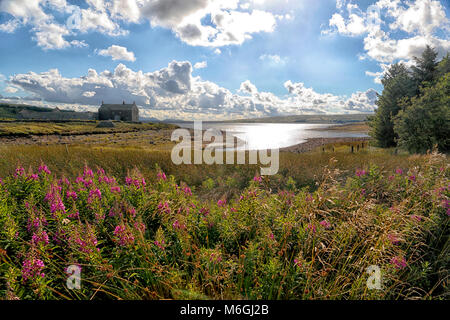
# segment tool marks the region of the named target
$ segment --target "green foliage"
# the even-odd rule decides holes
[[[449,107],[448,74],[450,70],[449,54],[437,63],[437,51],[428,45],[420,57],[414,57],[415,64],[410,71],[402,64],[394,64],[389,68],[382,81],[384,87],[383,92],[377,102],[378,108],[374,116],[370,118],[371,134],[378,146],[386,148],[399,146],[406,149],[410,152],[416,152],[423,153],[437,145],[440,151],[449,152]]]
[[[446,73],[434,86],[423,88],[420,96],[412,99],[410,103],[406,102],[405,110],[400,112],[396,119],[395,129],[399,137],[398,141],[400,146],[413,153],[424,153],[432,149],[436,146],[442,152],[446,152],[450,151],[450,73]]]
[[[377,104],[378,108],[374,116],[372,117],[370,122],[371,130],[370,134],[375,140],[378,146],[386,148],[396,146],[396,141],[397,135],[394,131],[394,118],[401,109],[400,100],[405,97],[412,97],[414,94],[416,89],[415,84],[404,64],[401,63],[392,65],[386,73],[382,81],[384,88],[382,93],[379,97]]]
[[[346,178],[337,170],[325,168],[316,191],[272,191],[272,177],[255,178],[235,197],[215,201],[199,199],[186,184],[178,184],[173,176],[167,176],[156,166],[157,173],[146,177],[137,169],[129,170],[125,179],[114,178],[101,168],[93,170],[86,166],[73,179],[57,176],[41,163],[37,172],[19,166],[14,173],[0,181],[0,299],[318,299],[416,299],[445,298],[448,293],[449,182],[450,170],[446,156],[435,154],[416,157],[415,165],[386,171],[376,165],[369,165]],[[379,265],[382,271],[383,290],[369,290],[366,285],[368,275],[365,270],[372,265]],[[81,265],[81,290],[69,290],[66,286],[68,265]],[[289,178],[287,185],[294,189],[295,179]]]
[[[420,87],[432,83],[436,78],[437,73],[436,69],[438,65],[437,61],[437,56],[438,54],[436,50],[427,45],[421,56],[422,57],[414,57],[415,64],[411,68],[413,78],[416,84],[417,90],[416,94],[420,95]]]

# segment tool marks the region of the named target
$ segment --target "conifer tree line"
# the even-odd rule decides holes
[[[439,151],[447,153],[450,148],[450,57],[449,52],[438,62],[438,52],[428,45],[420,57],[414,57],[414,64],[410,69],[403,63],[398,63],[391,65],[383,77],[382,82],[384,89],[378,97],[376,114],[368,119],[371,129],[370,134],[374,139],[377,145],[384,148],[397,147],[407,150],[412,153],[424,153],[436,146]]]

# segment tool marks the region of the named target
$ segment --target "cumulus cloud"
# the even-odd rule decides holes
[[[355,4],[348,0],[338,0],[336,5],[338,12],[332,15],[329,21],[329,29],[323,30],[322,34],[339,34],[347,36],[364,36],[364,56],[379,62],[381,71],[379,72],[367,71],[366,74],[374,77],[374,81],[378,84],[388,66],[394,62],[403,61],[409,64],[414,56],[419,56],[428,45],[435,47],[441,57],[450,51],[450,41],[446,38],[439,37],[437,31],[442,31],[446,33],[449,29],[449,21],[446,15],[445,10],[440,1],[436,0],[418,0],[413,2],[401,0],[390,1],[386,0],[376,1],[365,13]]]
[[[350,98],[328,94],[321,94],[303,84],[287,81],[285,85],[287,96],[280,97],[270,92],[262,92],[248,80],[242,83],[237,94],[212,82],[203,80],[199,77],[192,77],[193,67],[189,61],[172,61],[167,67],[153,72],[133,71],[121,63],[112,71],[106,70],[99,73],[91,68],[84,77],[74,78],[63,77],[56,68],[46,72],[19,74],[10,77],[8,84],[22,89],[33,97],[37,97],[46,102],[55,104],[80,105],[88,109],[94,109],[103,101],[108,102],[135,101],[141,108],[143,115],[150,117],[196,119],[222,119],[234,117],[253,117],[310,113],[352,113],[373,111],[376,95],[373,89],[353,94]]]
[[[285,58],[283,58],[278,55],[263,54],[258,58],[261,60],[268,63],[268,64],[273,66],[284,65],[287,63],[287,59]]]
[[[264,9],[259,8],[256,4],[250,3],[244,8],[238,5],[241,0],[86,0],[86,6],[71,5],[64,0],[0,0],[0,12],[8,12],[13,18],[0,26],[0,32],[14,32],[21,24],[30,26],[38,45],[45,49],[63,49],[73,44],[67,41],[68,36],[82,34],[95,31],[112,36],[120,36],[128,34],[127,26],[131,23],[140,24],[146,22],[152,25],[170,29],[182,41],[190,45],[197,46],[220,47],[234,44],[238,45],[252,38],[253,34],[261,32],[271,32],[275,29],[277,20],[289,19],[291,15],[277,15]]]
[[[124,47],[116,45],[113,45],[109,47],[109,48],[98,51],[98,54],[102,56],[109,56],[113,58],[111,59],[115,61],[117,60],[132,61],[133,63],[136,59],[135,56],[133,52],[128,51],[128,49]]]
[[[199,62],[194,65],[194,69],[200,69],[207,68],[208,64],[207,65],[207,61],[201,61],[203,62]]]

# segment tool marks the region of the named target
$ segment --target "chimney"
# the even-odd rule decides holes
[[[125,105],[125,101],[123,101],[123,105]]]

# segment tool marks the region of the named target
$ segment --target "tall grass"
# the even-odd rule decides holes
[[[3,178],[0,189],[0,297],[10,299],[362,299],[448,298],[448,258],[450,168],[445,156],[434,154],[410,157],[392,157],[392,163],[386,163],[386,155],[337,155],[339,166],[326,155],[282,155],[282,174],[278,177],[254,177],[255,167],[174,167],[167,161],[167,154],[148,153],[144,151],[71,149],[67,152],[52,146],[46,152],[32,147],[26,155],[20,147],[15,154],[3,154],[1,167],[7,172],[12,164],[7,159],[20,159],[25,168],[21,166]],[[219,200],[201,197],[180,179],[165,174],[169,171],[180,173],[184,182],[192,175],[203,190],[214,190],[221,179],[234,172],[250,177],[245,185],[236,187],[236,195],[226,194]],[[69,290],[66,285],[68,265],[81,265],[82,286],[80,290]],[[380,266],[383,282],[382,290],[370,290],[366,284],[368,276],[365,269],[372,265]],[[307,175],[316,182],[314,190],[298,187],[305,183],[295,180],[296,176]],[[91,165],[101,163],[104,168],[79,167],[85,161]],[[37,165],[39,170],[28,169],[28,165]],[[155,161],[161,165],[162,170],[154,167]]]

